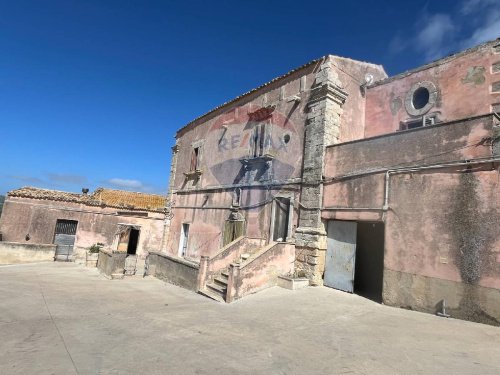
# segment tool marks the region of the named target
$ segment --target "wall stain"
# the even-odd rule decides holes
[[[459,176],[459,183],[454,193],[451,211],[448,221],[450,226],[455,249],[452,255],[459,270],[464,286],[464,293],[458,308],[452,311],[453,317],[461,317],[473,321],[496,325],[500,324],[497,320],[485,312],[480,305],[480,293],[478,283],[484,273],[488,272],[494,254],[491,247],[494,242],[495,224],[495,214],[491,212],[482,212],[480,208],[480,198],[477,191],[479,181],[470,168]]]
[[[468,68],[466,76],[460,81],[464,84],[469,84],[480,85],[485,83],[485,71],[486,71],[484,66],[474,66]]]

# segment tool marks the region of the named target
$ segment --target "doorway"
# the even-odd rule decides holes
[[[78,223],[78,221],[71,220],[57,219],[56,224],[53,243],[56,245],[55,258],[56,261],[73,261],[73,251]]]
[[[283,197],[276,197],[274,201],[274,205],[273,209],[274,213],[272,225],[272,237],[273,241],[280,242],[284,242],[288,240],[289,234],[289,228],[290,206],[290,199]]]
[[[332,220],[328,222],[328,240],[324,280],[326,286],[356,294],[378,302],[382,302],[384,246],[384,224],[380,222],[357,222]]]
[[[187,254],[187,250],[189,235],[189,224],[185,223],[183,223],[181,229],[181,234],[179,244],[179,248],[178,255],[181,257],[185,257]]]
[[[140,230],[139,227],[129,225],[125,224],[120,224],[119,235],[117,250],[122,252],[126,252],[124,271],[124,275],[134,275],[136,271],[137,259],[137,252],[140,234]]]
[[[127,249],[127,254],[130,255],[136,255],[137,248],[139,236],[139,230],[131,228],[130,231]]]

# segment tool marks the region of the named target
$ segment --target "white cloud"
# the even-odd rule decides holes
[[[453,23],[450,15],[446,14],[437,14],[421,18],[420,24],[426,23],[418,33],[415,39],[415,45],[418,50],[424,54],[426,60],[436,59],[442,57],[450,51],[450,43],[454,38],[457,30]]]
[[[470,37],[463,41],[461,43],[462,48],[468,48],[482,43],[488,41],[493,40],[500,37],[500,10],[496,10],[491,12],[486,16],[481,24],[474,32]]]
[[[106,182],[114,186],[119,188],[130,189],[139,189],[139,190],[144,188],[144,184],[141,181],[137,180],[129,179],[113,178],[106,181]]]
[[[498,4],[498,0],[466,0],[461,3],[460,8],[460,13],[464,15],[468,15],[476,12],[492,5]]]

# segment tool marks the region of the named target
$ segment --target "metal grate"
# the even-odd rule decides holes
[[[61,219],[57,220],[56,224],[55,235],[60,234],[75,235],[76,233],[78,221],[68,220],[64,220]]]

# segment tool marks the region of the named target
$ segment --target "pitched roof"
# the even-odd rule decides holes
[[[7,196],[12,197],[19,197],[37,199],[44,200],[63,201],[68,202],[83,203],[85,195],[81,194],[61,191],[55,190],[43,189],[32,187],[22,187],[22,188],[10,191],[7,194]]]
[[[163,211],[166,205],[167,197],[159,195],[102,188],[97,189],[91,194],[82,194],[30,187],[22,187],[22,188],[10,191],[6,194],[10,197],[17,197],[44,200],[59,201],[85,204],[91,206],[99,206],[125,209],[129,210],[148,211],[158,212]]]
[[[319,64],[331,57],[332,58],[353,61],[359,64],[364,64],[373,66],[377,66],[383,68],[381,65],[371,63],[352,59],[330,54],[324,56],[310,61],[298,67],[291,70],[286,73],[274,78],[273,79],[230,100],[219,105],[207,112],[201,115],[189,122],[185,125],[179,129],[178,129],[176,133],[177,135],[184,130],[198,121],[206,117],[223,108],[227,107],[243,98],[248,96],[256,92],[290,76],[297,72],[306,68],[314,64]]]
[[[156,210],[164,208],[166,204],[166,197],[159,195],[128,191],[99,188],[92,193],[93,199],[110,207],[126,207],[131,206],[136,209],[149,210]]]
[[[450,61],[468,54],[473,53],[483,48],[490,46],[497,46],[500,42],[500,37],[480,44],[461,51],[456,52],[449,55],[413,69],[408,70],[404,72],[386,78],[375,82],[369,85],[368,89],[378,86],[383,85],[388,83],[408,76],[412,74],[444,64]]]

